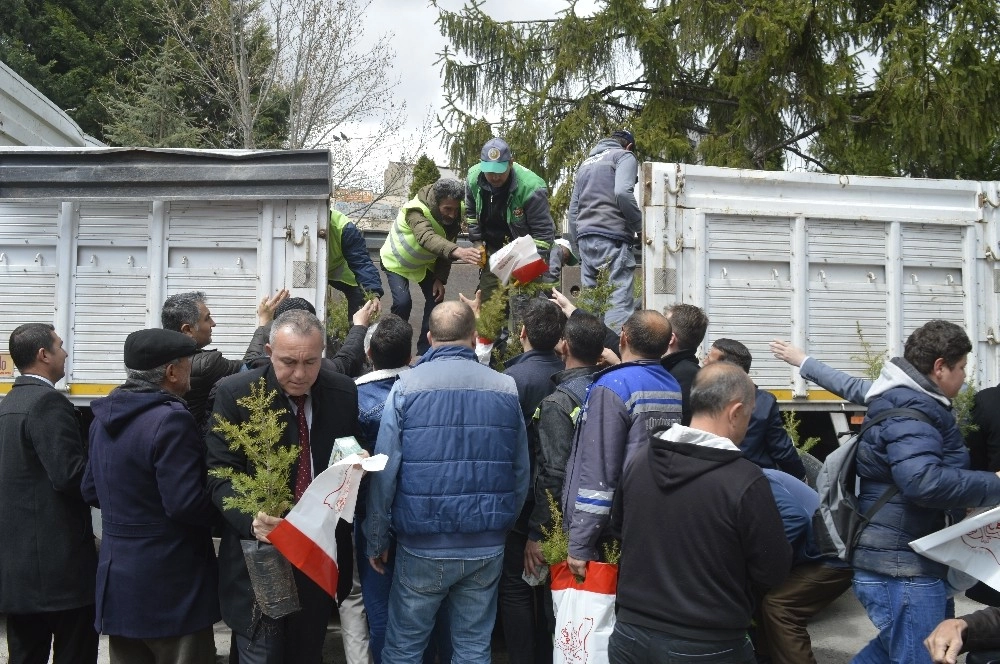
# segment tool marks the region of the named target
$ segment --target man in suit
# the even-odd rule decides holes
[[[108,395],[91,403],[95,418],[90,429],[91,455],[82,483],[83,497],[93,505],[102,507],[102,539],[97,582],[96,629],[109,636],[111,664],[151,664],[158,663],[215,664],[214,623],[220,619],[217,568],[210,526],[219,515],[208,494],[204,445],[199,428],[181,396],[189,390],[192,357],[199,352],[195,340],[179,332],[147,328],[129,334],[123,347],[127,381]]]
[[[282,445],[299,448],[300,456],[290,482],[297,500],[313,478],[327,468],[336,437],[353,436],[362,441],[358,420],[357,390],[352,379],[321,368],[325,337],[323,326],[315,316],[301,309],[282,314],[273,323],[265,350],[271,360],[270,364],[229,377],[218,383],[213,414],[235,424],[249,419],[249,412],[236,401],[249,394],[251,386],[263,379],[267,391],[277,390],[274,408],[285,409]],[[281,515],[259,514],[255,517],[221,507],[225,498],[234,494],[231,481],[212,477],[209,482],[213,500],[226,520],[219,553],[220,599],[224,621],[235,632],[240,664],[295,662],[299,664],[319,664],[328,622],[334,609],[334,599],[309,578],[295,569],[294,574],[302,610],[276,621],[262,615],[255,603],[240,540],[268,541],[267,536],[280,521]],[[218,432],[212,431],[207,435],[208,467],[230,467],[245,473],[254,473],[244,453],[232,450]]]
[[[89,508],[80,495],[80,485],[87,459],[76,414],[68,399],[54,389],[54,384],[64,377],[67,354],[52,325],[31,322],[16,328],[10,336],[9,353],[20,374],[9,394],[0,401],[0,528],[5,534],[0,539],[0,613],[7,613],[7,636],[10,664],[43,664],[49,661],[50,649],[54,649],[54,664],[81,664],[97,662],[98,637],[93,627],[96,554]]]

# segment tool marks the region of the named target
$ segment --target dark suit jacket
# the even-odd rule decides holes
[[[222,508],[224,497],[234,495],[231,482],[210,477],[209,486],[213,501],[222,512],[226,522],[219,550],[220,600],[223,618],[229,627],[240,634],[250,637],[261,612],[254,607],[255,600],[239,540],[253,540],[251,529],[253,516]],[[352,379],[323,368],[310,392],[313,399],[310,443],[315,474],[327,469],[335,438],[354,435],[361,442],[363,438],[358,422],[357,389]],[[263,376],[268,390],[278,390],[275,407],[286,408],[282,445],[298,447],[298,428],[292,409],[278,384],[273,369],[269,365],[224,378],[218,384],[212,413],[232,422],[246,421],[248,412],[235,401],[250,392],[250,386]],[[253,473],[244,453],[230,450],[225,440],[216,432],[210,431],[206,438],[209,468],[230,466],[241,472]],[[290,484],[295,483],[293,471]]]
[[[69,400],[46,383],[34,378],[21,376],[16,379],[10,393],[0,401],[0,533],[0,613],[31,613],[67,610],[94,604],[96,553],[89,506],[81,498],[80,485],[87,459],[76,414]]]
[[[193,417],[182,400],[172,395],[131,381],[91,404],[95,417],[90,429],[90,460],[82,484],[83,497],[102,508],[103,536],[97,576],[96,628],[102,634],[141,639],[177,637],[211,627],[219,618],[217,565],[209,527],[219,515],[207,493],[204,442]]]
[[[692,417],[690,406],[690,392],[693,381],[700,367],[694,350],[686,349],[667,355],[661,359],[661,364],[678,382],[681,388],[682,398],[682,417],[681,424],[685,426],[689,425]]]

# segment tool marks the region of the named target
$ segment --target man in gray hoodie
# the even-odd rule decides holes
[[[636,264],[631,248],[635,238],[642,230],[642,216],[633,192],[637,178],[638,162],[633,154],[634,138],[630,132],[621,129],[597,143],[577,171],[569,208],[569,233],[574,250],[581,262],[581,280],[584,287],[595,287],[599,268],[607,265],[613,290],[610,309],[605,313],[605,323],[618,334],[621,330],[622,324],[637,308],[632,286]]]

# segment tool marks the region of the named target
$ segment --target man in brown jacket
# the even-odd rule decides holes
[[[436,303],[443,301],[452,258],[473,265],[479,265],[480,253],[477,249],[459,247],[455,242],[461,226],[461,202],[464,195],[464,184],[455,178],[442,178],[433,184],[421,188],[413,199],[402,207],[380,252],[382,267],[385,272],[392,297],[391,312],[408,321],[413,306],[408,283],[412,280],[418,283],[425,299],[421,330],[417,340],[417,353],[421,355],[430,347],[427,337],[430,314]]]

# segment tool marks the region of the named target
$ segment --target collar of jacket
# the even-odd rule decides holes
[[[375,370],[355,379],[356,386],[387,379],[395,377],[404,371],[409,369],[409,366],[402,367],[391,369],[383,369]]]
[[[555,352],[551,350],[547,351],[535,350],[527,351],[510,359],[505,362],[504,367],[509,368],[524,361],[534,358],[559,359]]]
[[[594,374],[595,381],[601,377],[614,371],[630,367],[643,366],[643,367],[656,366],[660,366],[660,360],[656,359],[645,359],[619,363],[606,368],[599,371]]]
[[[478,363],[474,350],[466,346],[460,345],[442,345],[444,346],[433,347],[426,352],[418,363],[418,365],[438,359],[467,359]]]
[[[684,349],[664,356],[660,362],[663,367],[669,371],[679,363],[686,360],[691,361],[698,365],[695,349]]]

